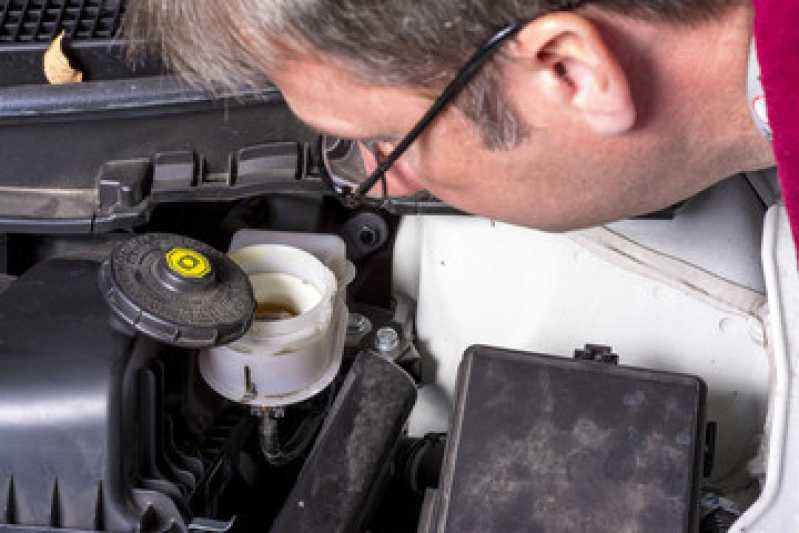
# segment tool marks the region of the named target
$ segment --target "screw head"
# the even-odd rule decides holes
[[[381,327],[376,333],[375,338],[375,348],[382,352],[390,352],[398,348],[400,343],[399,333],[393,328],[389,326]]]

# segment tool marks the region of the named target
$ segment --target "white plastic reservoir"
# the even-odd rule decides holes
[[[236,342],[204,351],[200,356],[200,372],[209,386],[224,397],[237,402],[260,407],[275,407],[297,403],[313,396],[329,385],[339,371],[345,338],[348,313],[345,303],[345,289],[352,276],[352,267],[347,263],[343,244],[333,247],[337,253],[313,253],[307,251],[308,235],[298,237],[299,245],[305,244],[305,249],[284,243],[291,240],[291,234],[274,234],[270,232],[248,233],[248,240],[277,241],[281,243],[247,245],[232,251],[229,255],[249,276],[258,305],[255,320],[249,332]],[[329,244],[338,237],[318,235]]]

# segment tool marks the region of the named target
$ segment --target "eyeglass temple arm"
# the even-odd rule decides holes
[[[372,174],[353,191],[352,195],[358,197],[365,195],[384,176],[387,171],[403,154],[418,137],[447,105],[458,96],[479,71],[482,66],[493,54],[504,41],[522,29],[527,23],[514,23],[502,29],[489,40],[474,54],[456,77],[447,86],[431,107],[426,113],[386,158],[382,160]]]

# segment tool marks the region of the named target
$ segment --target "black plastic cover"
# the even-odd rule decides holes
[[[99,277],[100,287],[110,307],[121,320],[141,333],[166,344],[187,348],[203,348],[234,341],[248,331],[253,319],[256,305],[250,282],[240,267],[222,253],[199,241],[178,235],[150,233],[132,238],[116,247],[101,266]]]
[[[220,516],[219,508],[226,499],[244,460],[242,448],[254,429],[254,421],[238,408],[219,398],[202,383],[192,354],[173,351],[166,357],[163,346],[140,335],[134,338],[116,328],[97,285],[98,261],[57,259],[39,263],[11,284],[0,296],[0,510],[0,533],[33,533],[102,531],[125,532],[186,532],[190,521],[198,516],[228,521],[232,510]]]
[[[106,221],[145,213],[143,219],[123,223],[120,227],[132,227],[145,221],[153,202],[199,200],[208,201],[227,200],[297,187],[304,172],[302,146],[315,140],[317,136],[292,115],[275,86],[217,98],[171,77],[155,76],[135,79],[118,79],[60,86],[34,85],[0,86],[0,185],[5,192],[0,197],[0,228],[6,232],[85,233],[118,229]],[[112,182],[119,177],[119,169],[129,181],[119,185],[131,191],[117,198]],[[160,198],[150,199],[151,192]]]
[[[648,533],[694,532],[698,526],[698,502],[705,394],[702,380],[689,376],[627,368],[601,362],[583,361],[475,346],[468,350],[461,365],[456,413],[434,512],[436,519],[428,517],[425,532],[450,533],[552,533],[644,531]]]
[[[127,369],[134,374],[132,339],[109,327],[109,313],[96,286],[97,262],[55,260],[38,265],[17,280],[0,298],[0,436],[0,523],[13,532],[20,526],[38,526],[82,530],[133,531],[142,525],[147,500],[160,509],[171,508],[173,519],[181,516],[166,497],[153,493],[134,495],[126,479],[124,453],[136,453],[136,446],[125,438],[120,428],[123,406],[122,391]],[[142,347],[141,359],[155,355]]]
[[[122,43],[114,39],[119,31],[126,4],[124,0],[0,0],[0,71],[3,75],[0,79],[0,86],[27,84],[47,84],[44,74],[43,63],[44,53],[50,42],[63,32],[64,36],[63,43],[71,62],[79,67],[85,80],[115,79],[159,74],[163,69],[158,59],[142,59],[135,67],[125,60]]]
[[[337,533],[357,533],[363,530],[379,499],[381,487],[386,480],[392,457],[416,398],[416,387],[410,376],[397,365],[376,355],[364,352],[357,357],[344,382],[310,455],[306,461],[282,510],[270,531],[276,533],[314,532]]]
[[[53,39],[62,31],[77,40],[109,39],[115,36],[119,28],[119,23],[125,7],[125,0],[1,0],[0,5],[0,43],[47,42]]]

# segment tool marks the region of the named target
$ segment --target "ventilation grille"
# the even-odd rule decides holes
[[[118,29],[121,16],[124,11],[124,0],[0,0],[0,43],[48,42],[57,36],[62,30],[75,41],[81,41],[97,39],[108,39],[114,37]]]

